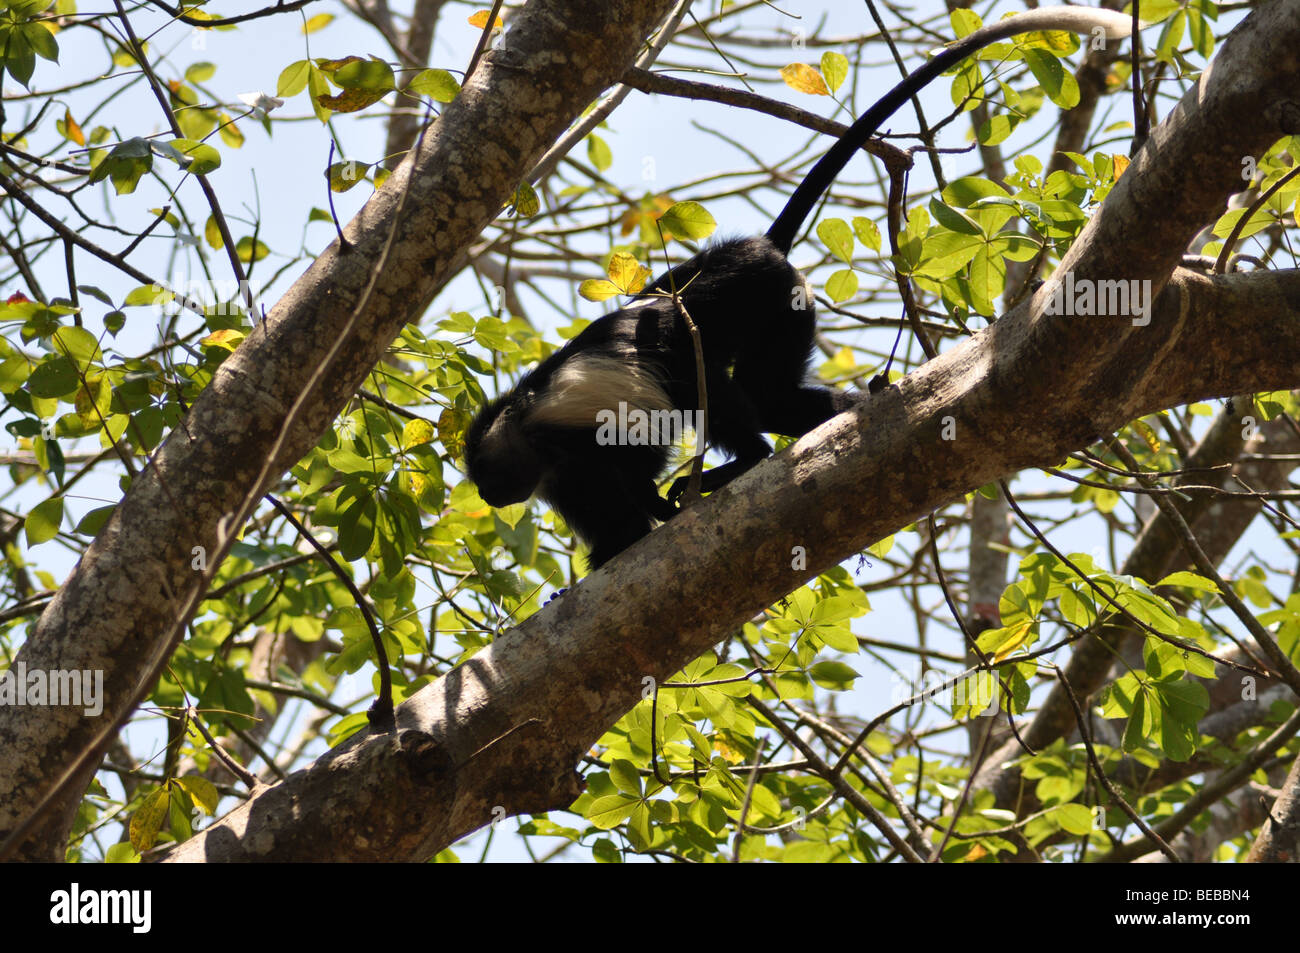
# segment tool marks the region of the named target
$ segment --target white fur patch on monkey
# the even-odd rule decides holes
[[[652,373],[640,365],[606,355],[579,354],[564,364],[552,377],[549,386],[530,410],[528,422],[559,426],[596,427],[599,412],[616,410],[621,401],[631,408],[648,412],[670,410],[673,405],[668,393]]]

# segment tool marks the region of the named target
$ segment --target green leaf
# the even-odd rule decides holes
[[[835,691],[846,691],[852,689],[854,679],[859,678],[859,673],[844,662],[836,660],[829,660],[816,663],[808,671],[809,676],[822,688]]]
[[[873,251],[877,252],[881,251],[881,235],[878,226],[870,219],[863,217],[853,217],[852,222],[853,231],[859,241]]]
[[[413,78],[409,85],[409,89],[419,95],[427,96],[437,102],[448,103],[452,102],[461,89],[460,85],[448,71],[440,69],[427,69],[422,71]]]
[[[1166,576],[1155,584],[1154,588],[1165,586],[1179,586],[1207,592],[1215,593],[1220,592],[1217,584],[1205,577],[1189,571],[1179,571]]]
[[[591,134],[587,140],[587,151],[589,160],[598,171],[603,172],[610,168],[613,162],[612,153],[606,142],[598,136]]]
[[[1069,803],[1063,805],[1053,813],[1054,818],[1066,832],[1080,836],[1086,836],[1092,832],[1094,828],[1093,815],[1091,809],[1084,805],[1076,803]]]
[[[177,138],[166,143],[184,158],[179,164],[188,172],[195,175],[205,175],[219,168],[221,164],[220,154],[213,146],[188,139]]]
[[[372,58],[364,60],[354,59],[344,64],[336,70],[333,77],[336,83],[344,89],[355,89],[375,91],[387,91],[395,88],[393,69],[387,63],[377,59]]]
[[[621,791],[639,798],[642,792],[640,776],[634,764],[626,759],[616,759],[611,763],[610,777],[617,788]]]
[[[949,16],[956,37],[960,39],[982,26],[982,18],[975,12],[965,8],[958,8],[950,11]]]
[[[158,285],[138,286],[129,292],[123,302],[124,306],[140,306],[159,307],[174,300],[175,296],[173,292]]]
[[[841,219],[833,218],[820,221],[816,229],[818,236],[835,257],[846,263],[851,263],[854,247],[854,240],[853,233],[848,224]]]
[[[78,284],[78,289],[81,293],[89,295],[104,304],[112,307],[114,303],[107,293],[96,286],[82,284]]]
[[[626,820],[641,803],[639,798],[630,798],[622,793],[595,798],[587,808],[586,817],[596,827],[603,830],[610,830]]]
[[[351,561],[361,558],[366,553],[374,539],[377,515],[377,507],[373,498],[368,495],[358,497],[356,489],[352,489],[351,498],[340,511],[339,532],[340,551],[346,560]]]
[[[105,863],[141,863],[141,856],[129,842],[122,842],[111,846],[105,851],[104,858]]]
[[[216,73],[216,67],[214,63],[200,61],[192,64],[185,70],[185,77],[188,82],[195,83],[201,83],[211,78]]]
[[[24,524],[28,546],[34,546],[54,538],[60,530],[64,509],[64,501],[62,497],[54,497],[46,500],[34,507],[27,517]]]
[[[706,238],[716,230],[716,221],[708,211],[699,203],[691,201],[677,202],[668,208],[659,221],[665,231],[677,237],[695,240]]]
[[[69,326],[58,329],[50,339],[55,351],[73,360],[79,367],[85,369],[89,364],[102,360],[102,354],[97,340],[93,334],[83,327]]]
[[[1018,124],[1018,120],[1013,116],[1006,114],[997,114],[989,117],[987,121],[981,124],[977,132],[979,141],[982,145],[989,146],[998,145],[1007,139],[1014,131]]]
[[[1187,21],[1185,10],[1180,10],[1165,23],[1156,47],[1155,56],[1157,60],[1176,66],[1176,52],[1181,45]]]
[[[1070,109],[1077,105],[1080,97],[1078,85],[1072,73],[1065,70],[1056,56],[1044,50],[1036,49],[1026,49],[1024,53],[1026,63],[1040,85],[1054,104],[1063,109]]]
[[[4,49],[4,69],[25,87],[27,87],[35,67],[35,54],[23,30],[11,28]]]
[[[34,398],[60,398],[72,394],[79,385],[76,365],[67,358],[60,355],[47,357],[33,371],[28,379],[28,390]]]
[[[938,224],[947,229],[962,235],[973,236],[979,236],[984,233],[979,224],[968,215],[957,209],[941,202],[936,199],[932,199],[929,203],[929,210]]]
[[[292,63],[281,71],[277,83],[277,97],[291,97],[305,89],[313,65],[307,60],[300,60]]]
[[[149,143],[141,137],[134,137],[117,145],[94,167],[89,178],[91,182],[97,182],[109,177],[114,185],[117,194],[128,194],[133,192],[140,178],[152,168],[153,151]]]
[[[86,513],[78,523],[75,530],[78,534],[93,536],[97,535],[116,509],[116,504],[96,508]]]
[[[58,46],[53,34],[40,23],[30,22],[22,25],[23,34],[30,47],[36,54],[48,61],[58,62]]]
[[[945,202],[949,205],[960,208],[969,208],[975,205],[979,200],[990,197],[1006,198],[1011,194],[1001,186],[985,178],[970,176],[960,178],[949,183],[943,190],[942,195]]]
[[[832,274],[827,281],[825,287],[827,295],[836,304],[853,297],[858,292],[859,280],[857,275],[852,269],[842,269]]]
[[[822,75],[827,85],[832,92],[838,89],[847,77],[849,64],[847,58],[842,54],[831,50],[823,54],[820,65]]]

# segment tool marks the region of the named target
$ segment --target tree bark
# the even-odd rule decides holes
[[[0,707],[0,841],[30,818],[53,789],[58,791],[16,856],[32,860],[59,860],[81,795],[115,730],[151,688],[198,603],[196,588],[205,584],[198,562],[219,563],[237,530],[230,518],[316,443],[406,322],[418,318],[452,273],[465,247],[496,217],[532,164],[599,92],[624,73],[646,36],[672,6],[672,0],[533,0],[410,156],[345,229],[348,247],[333,243],[222,366],[180,427],[171,433],[41,617],[18,657],[30,669],[103,670],[106,707],[94,721],[72,708]],[[309,385],[310,398],[286,429],[290,408]],[[316,373],[339,340],[343,343],[330,366]]]
[[[328,859],[423,859],[484,824],[509,814],[565,808],[579,790],[573,764],[641,696],[649,680],[664,679],[799,583],[962,494],[1008,472],[1057,463],[1063,455],[1145,413],[1210,397],[1300,385],[1300,271],[1206,277],[1175,268],[1187,243],[1240,185],[1241,159],[1300,129],[1300,16],[1290,1],[1259,8],[1239,26],[1199,84],[1154,133],[1065,258],[1059,273],[1073,272],[1076,280],[1143,279],[1161,290],[1145,326],[1125,316],[1072,317],[1043,314],[1051,291],[1045,287],[989,328],[812,433],[675,519],[399,708],[397,736],[359,736],[171,851],[169,860]]]

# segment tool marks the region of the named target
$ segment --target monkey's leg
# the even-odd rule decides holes
[[[679,508],[676,503],[660,496],[657,485],[651,481],[640,488],[637,498],[641,501],[646,512],[660,522],[667,522],[679,512]]]
[[[724,464],[704,471],[701,478],[701,493],[710,493],[720,488],[771,454],[771,448],[760,432],[758,411],[747,394],[730,379],[720,375],[708,381],[708,397],[709,407],[707,439],[710,445],[722,449],[734,458]],[[669,500],[676,502],[688,487],[690,477],[681,477],[674,481],[668,493]]]
[[[548,490],[546,499],[572,529],[587,545],[590,553],[588,563],[593,571],[651,531],[651,522],[645,508],[645,500],[632,496],[621,472],[616,469],[604,468],[597,470],[572,467],[566,469]]]
[[[768,432],[797,437],[810,431],[832,417],[851,408],[856,400],[851,393],[812,385],[803,384],[785,394],[780,400],[774,399],[760,409],[764,429]]]
[[[850,406],[853,400],[850,395],[811,383],[807,379],[807,369],[812,355],[815,330],[815,311],[811,307],[804,309],[792,309],[766,314],[750,346],[737,359],[733,376],[735,383],[755,409],[758,431],[789,436],[801,436]]]

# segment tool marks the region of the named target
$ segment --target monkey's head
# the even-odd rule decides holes
[[[513,395],[487,403],[466,431],[465,454],[468,476],[475,485],[481,498],[491,506],[499,507],[525,501],[535,492],[543,475],[544,464],[529,438],[525,423],[529,409]]]

